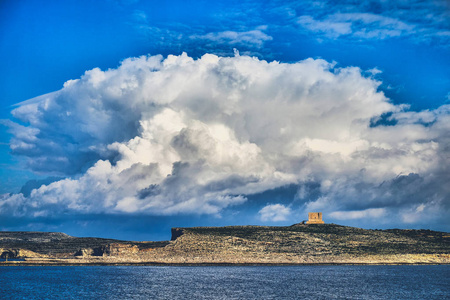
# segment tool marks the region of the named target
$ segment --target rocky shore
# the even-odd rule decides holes
[[[250,226],[172,228],[172,241],[154,242],[138,242],[96,238],[79,238],[60,233],[34,232],[0,232],[0,255],[3,260],[0,265],[176,265],[242,265],[275,264],[279,265],[290,264],[450,264],[450,233],[422,230],[369,230],[332,224],[296,224],[291,226],[280,227]]]

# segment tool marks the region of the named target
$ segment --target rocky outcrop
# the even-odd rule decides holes
[[[116,256],[122,256],[126,255],[135,254],[139,252],[139,248],[137,245],[118,243],[113,243],[109,245],[109,246],[106,253],[107,255]]]
[[[0,248],[0,259],[6,259],[4,260],[10,259],[14,259],[28,257],[30,257],[43,258],[48,256],[44,255],[29,250],[23,249],[17,249],[11,248],[8,249],[4,248]]]
[[[91,256],[103,256],[105,252],[105,247],[98,247],[94,248],[84,248],[79,250],[74,253],[74,256],[90,257]]]
[[[20,250],[18,249],[1,249],[0,247],[0,259],[13,259],[18,257],[19,255]]]

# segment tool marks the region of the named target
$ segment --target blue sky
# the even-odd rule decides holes
[[[449,178],[449,147],[450,55],[450,8],[447,1],[338,1],[164,1],[2,1],[0,5],[0,54],[3,58],[0,82],[0,195],[0,229],[62,231],[70,234],[153,240],[167,238],[170,226],[254,224],[286,225],[302,221],[309,210],[322,210],[326,221],[369,228],[426,228],[449,231],[450,191],[445,186]],[[115,182],[133,182],[122,186]]]

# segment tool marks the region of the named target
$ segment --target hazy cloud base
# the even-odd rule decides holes
[[[365,72],[356,67],[336,68],[332,63],[319,59],[309,59],[295,63],[268,62],[247,56],[223,57],[207,54],[196,60],[184,54],[179,56],[147,56],[125,59],[117,69],[88,71],[79,79],[66,82],[63,89],[19,104],[12,114],[20,122],[4,121],[14,136],[10,144],[12,152],[25,158],[30,169],[43,174],[66,177],[25,193],[0,195],[0,215],[49,217],[63,213],[84,214],[117,214],[140,213],[153,215],[194,214],[219,214],[226,207],[240,208],[249,195],[292,184],[298,186],[298,192],[291,204],[261,203],[260,218],[266,221],[287,220],[294,210],[327,211],[335,219],[376,218],[385,222],[394,217],[404,223],[439,222],[447,224],[450,200],[449,176],[450,148],[450,105],[431,111],[412,112],[405,106],[394,105],[378,89],[380,82],[371,76],[375,72]]]

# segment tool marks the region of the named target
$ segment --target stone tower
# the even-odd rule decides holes
[[[320,212],[309,212],[308,215],[309,218],[306,224],[324,224],[324,221],[322,219],[322,213]]]

